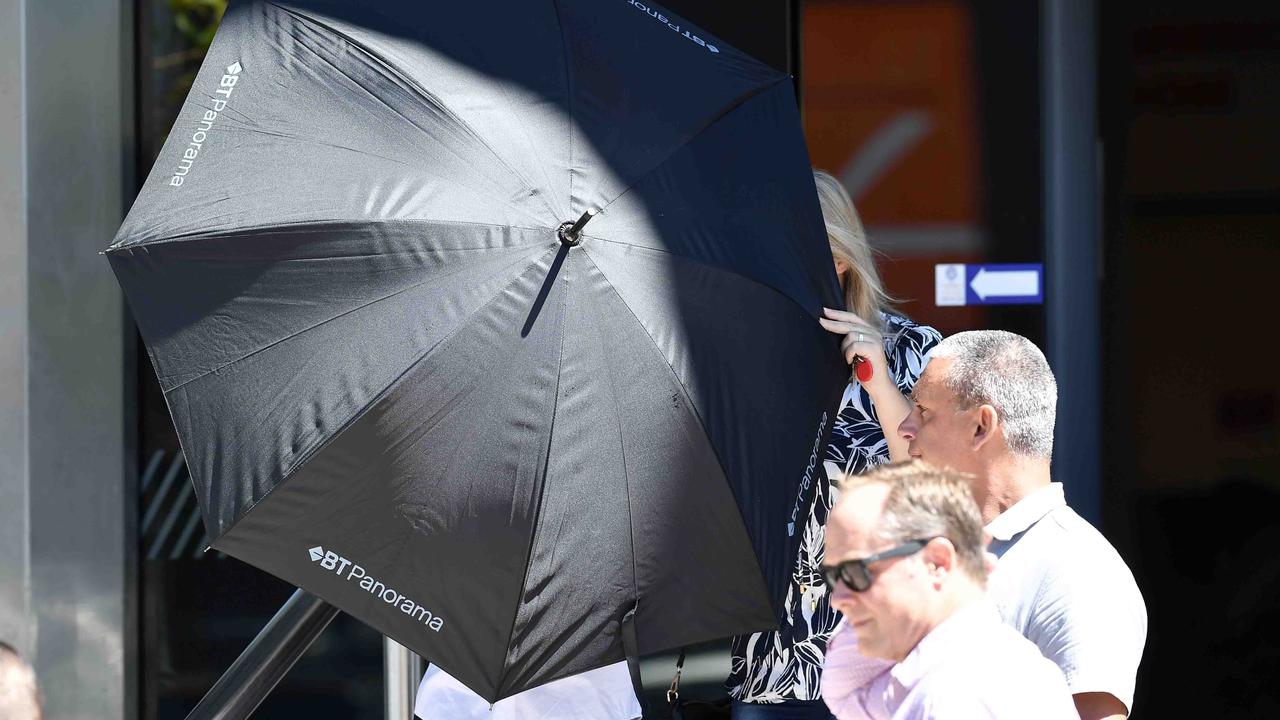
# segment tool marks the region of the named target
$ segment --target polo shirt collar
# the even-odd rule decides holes
[[[1025,531],[1053,510],[1066,504],[1063,486],[1058,482],[1052,482],[1046,487],[1040,489],[1023,498],[998,516],[987,525],[986,529],[996,541],[1008,541],[1018,534]]]

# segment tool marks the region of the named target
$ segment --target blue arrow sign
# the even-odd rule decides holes
[[[935,266],[936,305],[943,306],[1010,304],[1043,304],[1043,264],[1030,264],[939,264]]]

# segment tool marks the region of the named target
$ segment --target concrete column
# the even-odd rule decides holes
[[[126,609],[134,587],[129,571],[134,538],[129,521],[136,498],[127,479],[126,416],[126,350],[133,335],[126,327],[121,293],[99,251],[109,242],[122,218],[132,165],[132,5],[125,0],[0,0],[0,637],[11,639],[35,666],[45,697],[45,717],[76,719],[131,717],[134,694],[128,685],[132,622]]]
[[[0,638],[28,653],[36,640],[30,623],[29,508],[27,433],[27,245],[27,204],[24,75],[24,0],[0,0]]]

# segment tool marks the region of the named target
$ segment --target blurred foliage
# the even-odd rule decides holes
[[[207,52],[213,38],[227,8],[227,0],[168,0],[168,4],[173,16],[175,26],[192,48]]]
[[[167,5],[172,15],[174,26],[187,47],[179,52],[156,58],[158,65],[174,63],[190,63],[194,65],[176,79],[167,94],[166,100],[177,105],[186,97],[199,70],[199,66],[211,44],[227,8],[227,0],[167,0]]]

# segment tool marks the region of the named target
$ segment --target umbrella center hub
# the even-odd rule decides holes
[[[575,225],[574,221],[566,221],[560,225],[557,231],[558,236],[562,244],[571,247],[578,246],[581,242],[582,238],[581,234],[572,232]]]
[[[557,234],[562,244],[569,247],[580,245],[582,238],[581,232],[584,227],[595,215],[599,213],[599,210],[593,207],[584,212],[577,221],[565,221],[558,227]]]

